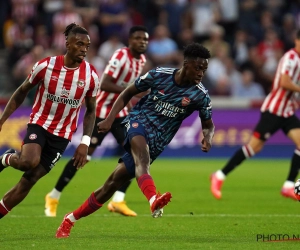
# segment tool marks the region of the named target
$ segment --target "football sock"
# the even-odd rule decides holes
[[[243,162],[246,158],[250,158],[255,155],[255,153],[252,148],[248,145],[245,145],[237,151],[225,166],[222,170],[222,172],[226,175],[227,175],[234,169]]]
[[[131,181],[129,181],[125,183],[122,187],[118,189],[119,190],[115,192],[113,197],[112,200],[114,202],[120,202],[124,201],[125,195],[127,189],[131,183]]]
[[[9,154],[4,154],[2,158],[2,161],[1,162],[3,166],[0,166],[0,172],[6,168],[6,167],[10,166],[10,165],[9,161],[12,154],[13,153],[7,153]]]
[[[87,200],[77,209],[73,212],[73,215],[76,220],[81,219],[79,218],[85,217],[91,214],[96,211],[100,208],[101,208],[103,204],[100,204],[96,199],[94,192],[93,192]],[[72,221],[70,218],[69,219]]]
[[[114,194],[113,198],[112,199],[113,202],[123,202],[125,197],[125,193],[124,192],[116,191]]]
[[[4,204],[3,199],[1,199],[0,204],[0,219],[5,216],[8,212],[10,212],[11,209],[10,209]]]
[[[289,188],[287,189],[292,188],[294,187],[294,182],[292,181],[285,181],[283,185],[284,188]]]
[[[225,180],[226,176],[221,170],[218,170],[215,174],[218,180]]]
[[[297,177],[299,171],[300,165],[300,149],[296,149],[294,152],[292,159],[291,164],[290,170],[288,175],[287,180],[290,181],[294,182]]]
[[[59,200],[61,195],[61,192],[57,190],[54,188],[53,188],[51,192],[50,191],[49,195],[51,198]]]
[[[152,178],[149,174],[144,174],[138,178],[138,185],[141,190],[146,197],[149,202],[151,198],[156,195],[156,188],[154,182]]]
[[[73,165],[74,163],[74,159],[71,159],[67,164],[64,169],[55,186],[55,189],[60,192],[64,189],[75,175],[77,171],[77,168]]]

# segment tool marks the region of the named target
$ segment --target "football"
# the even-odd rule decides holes
[[[300,201],[300,179],[298,179],[295,183],[294,187],[294,191],[296,199],[299,201]]]

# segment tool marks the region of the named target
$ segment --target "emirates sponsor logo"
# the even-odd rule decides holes
[[[182,106],[186,106],[189,105],[190,101],[191,100],[187,97],[183,97],[182,102]]]
[[[135,128],[136,128],[140,125],[138,123],[134,122],[133,124],[132,122],[132,127]]]
[[[35,140],[37,137],[37,135],[35,134],[30,134],[29,137],[30,140]]]

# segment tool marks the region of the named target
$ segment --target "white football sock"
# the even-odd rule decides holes
[[[7,166],[6,162],[6,158],[8,158],[8,164],[9,162],[9,160],[12,154],[13,153],[6,153],[8,154],[4,154],[2,158],[2,165],[5,167],[7,167],[11,165],[9,164]]]
[[[72,222],[76,222],[77,221],[74,216],[73,213],[70,214],[66,217]]]
[[[283,185],[284,188],[293,188],[294,186],[294,182],[290,181],[285,181]]]
[[[113,198],[112,199],[113,202],[123,202],[125,197],[125,193],[124,193],[120,191],[116,191],[114,194]]]
[[[218,170],[215,174],[217,178],[217,179],[221,180],[225,180],[226,176],[221,170]]]
[[[59,200],[61,195],[61,192],[57,190],[54,188],[53,189],[49,194],[49,195],[51,198]]]
[[[149,201],[150,205],[151,206],[155,200],[156,199],[156,195],[155,195],[151,197]]]

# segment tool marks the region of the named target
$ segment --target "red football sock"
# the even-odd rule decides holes
[[[8,212],[10,212],[11,209],[6,206],[3,201],[2,199],[0,202],[0,218],[4,217]]]
[[[94,192],[93,192],[89,198],[76,210],[73,213],[74,216],[76,220],[81,219],[79,218],[85,217],[91,214],[96,211],[100,208],[101,208],[103,204],[100,204],[96,199]]]
[[[138,185],[143,193],[149,201],[155,194],[156,196],[156,188],[154,182],[152,178],[149,174],[144,174],[138,178]]]

